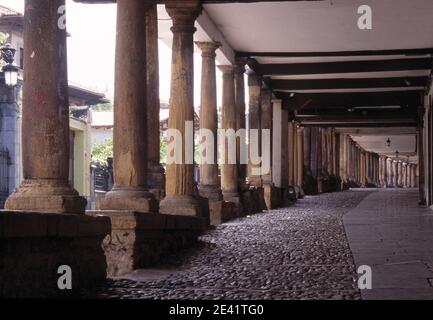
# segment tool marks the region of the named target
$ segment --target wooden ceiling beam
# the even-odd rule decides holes
[[[360,79],[352,78],[324,79],[288,80],[271,80],[271,87],[275,90],[315,90],[338,89],[372,88],[413,87],[425,87],[428,81],[428,77],[395,77],[391,78],[364,78]]]

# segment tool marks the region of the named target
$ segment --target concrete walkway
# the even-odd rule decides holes
[[[362,290],[362,299],[433,299],[433,211],[417,205],[418,193],[415,189],[390,189],[373,192],[369,195],[355,208],[344,215],[343,220],[350,248],[353,254],[356,266],[367,265],[372,268],[372,290]]]

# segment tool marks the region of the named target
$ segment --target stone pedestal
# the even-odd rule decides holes
[[[17,212],[0,211],[0,297],[15,298],[47,298],[78,297],[82,290],[91,288],[105,280],[107,266],[105,256],[101,246],[103,240],[110,232],[110,220],[100,216],[91,217],[82,215]],[[72,290],[59,290],[57,283],[59,278],[63,274],[58,274],[58,268],[63,265],[70,266],[72,273]]]
[[[237,213],[236,211],[235,204],[230,202],[222,201],[209,201],[210,223],[210,225],[216,226],[222,223],[230,220],[237,217]]]
[[[87,212],[91,215],[98,215],[103,214],[111,223],[111,234],[105,238],[102,247],[107,258],[107,272],[109,277],[116,277],[131,272],[136,269],[152,267],[163,264],[169,256],[174,254],[193,245],[197,240],[200,233],[206,229],[206,222],[202,218],[171,215],[118,211],[98,211],[96,212]]]

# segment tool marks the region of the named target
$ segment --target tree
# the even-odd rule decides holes
[[[113,109],[113,104],[111,103],[106,103],[102,104],[98,104],[91,107],[93,111],[112,111]]]
[[[113,157],[113,141],[111,138],[110,140],[106,140],[104,143],[96,145],[93,147],[92,156],[92,160],[101,164],[106,165],[107,165],[107,158]]]
[[[9,36],[8,34],[1,32],[0,33],[0,46],[2,46],[6,43],[7,39]],[[0,67],[1,69],[4,65],[4,61],[2,60],[0,60]]]

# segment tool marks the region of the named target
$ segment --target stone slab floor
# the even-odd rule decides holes
[[[417,192],[412,190],[360,190],[309,196],[290,207],[266,212],[223,224],[203,235],[198,246],[186,252],[180,252],[176,257],[168,257],[164,267],[150,270],[139,270],[120,279],[111,279],[105,286],[85,295],[94,298],[159,299],[340,299],[433,298],[433,289],[430,285],[433,275],[431,267],[433,263],[433,214],[429,209],[417,207]],[[373,275],[373,290],[358,290],[356,265],[370,265]]]
[[[372,290],[362,290],[362,298],[367,299],[433,299],[433,211],[428,208],[417,206],[418,190],[412,189],[390,189],[372,193],[355,208],[346,214],[343,219],[349,243],[356,265],[369,265],[372,269]]]

